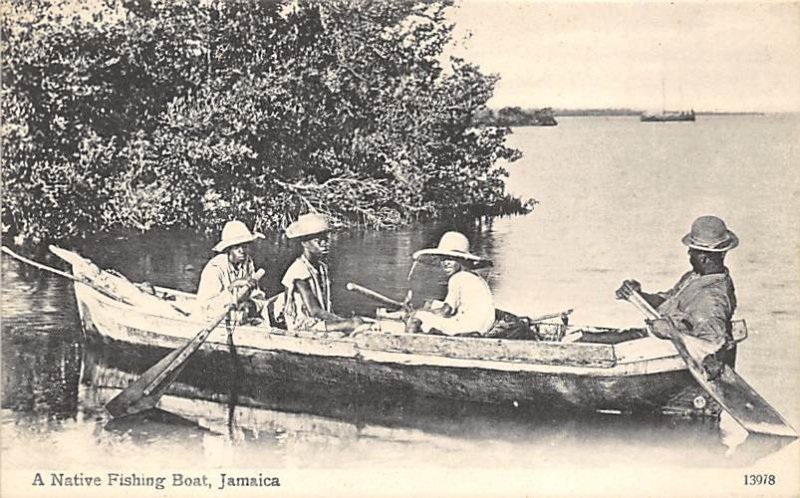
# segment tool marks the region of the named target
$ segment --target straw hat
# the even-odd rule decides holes
[[[732,249],[738,246],[739,241],[737,236],[727,228],[723,220],[715,216],[701,216],[693,222],[690,233],[686,235],[682,238],[682,243],[691,248],[703,251],[716,252],[724,252]]]
[[[293,239],[312,236],[330,231],[330,227],[325,216],[315,213],[310,213],[299,216],[298,220],[287,227],[285,231],[286,235],[289,239]]]
[[[264,238],[264,235],[258,232],[252,233],[245,224],[240,221],[230,221],[225,224],[223,228],[220,242],[213,247],[214,252],[222,252],[232,246],[248,243],[260,238]]]
[[[441,238],[437,248],[423,249],[416,252],[412,255],[414,260],[429,264],[437,264],[442,258],[450,258],[458,260],[468,268],[475,269],[492,266],[492,262],[485,258],[469,253],[469,242],[466,236],[458,232],[452,231],[444,234]]]

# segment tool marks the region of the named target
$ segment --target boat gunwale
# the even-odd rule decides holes
[[[613,377],[654,373],[685,368],[676,353],[649,357],[641,357],[627,360],[617,357],[617,344],[573,343],[437,336],[422,334],[369,334],[352,337],[340,333],[292,332],[270,326],[256,326],[244,325],[236,328],[246,333],[265,335],[277,348],[267,348],[254,344],[242,343],[238,347],[265,352],[282,352],[326,356],[342,356],[335,351],[324,355],[320,352],[302,352],[288,346],[275,344],[294,339],[309,342],[318,346],[343,350],[352,347],[344,356],[387,363],[414,365],[449,366],[509,371],[534,369],[554,373]],[[384,342],[392,340],[427,341],[434,344],[450,345],[482,346],[490,344],[496,349],[504,347],[534,353],[548,349],[559,350],[597,352],[607,352],[609,360],[606,364],[561,363],[533,358],[522,359],[465,357],[395,349],[385,347],[369,347],[370,342],[380,342],[382,337]],[[103,295],[83,284],[75,282],[76,292],[80,285],[95,300],[102,304],[139,315],[139,319],[155,318],[179,323],[203,326],[205,322],[194,321],[187,317],[170,316],[146,311]],[[148,330],[134,325],[124,324],[117,320],[120,325],[165,338],[167,342],[179,342],[190,337]],[[210,337],[208,342],[216,348],[228,349],[227,343]],[[628,344],[653,338],[643,338],[619,344]],[[182,291],[173,291],[187,297],[193,295]],[[143,345],[158,346],[152,342],[137,342]],[[75,292],[78,302],[85,300],[78,296],[84,293]],[[112,338],[109,334],[98,331],[100,335]],[[174,290],[156,287],[169,293]],[[124,318],[128,313],[120,313]]]

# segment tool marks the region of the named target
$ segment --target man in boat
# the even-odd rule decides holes
[[[407,320],[407,332],[439,333],[447,335],[487,334],[494,324],[495,316],[492,293],[484,279],[474,271],[492,265],[491,260],[469,253],[469,240],[462,233],[451,231],[442,236],[437,247],[418,251],[413,256],[414,260],[430,264],[438,264],[449,277],[447,295],[444,301],[429,301],[420,309],[413,312]]]
[[[329,271],[326,262],[330,247],[329,233],[330,227],[326,218],[322,215],[314,213],[302,215],[286,229],[286,235],[289,239],[299,241],[303,252],[288,268],[282,280],[285,291],[283,314],[287,327],[290,331],[305,330],[322,332],[333,331],[349,333],[364,323],[359,317],[343,318],[332,312]]]
[[[254,325],[264,319],[261,315],[265,306],[265,295],[253,277],[256,271],[254,262],[249,252],[249,247],[252,242],[265,236],[257,232],[253,233],[243,222],[234,220],[226,223],[222,231],[221,239],[212,249],[219,254],[209,260],[202,271],[197,293],[197,313],[205,315],[216,312],[219,307],[230,301],[231,294],[235,292],[237,287],[249,287],[253,289],[248,299],[239,306],[240,318],[249,320]]]
[[[628,299],[634,291],[639,292],[645,300],[661,314],[664,319],[651,322],[652,333],[662,338],[669,338],[675,333],[683,334],[702,358],[703,364],[712,379],[719,374],[723,363],[733,367],[736,353],[733,341],[731,320],[737,304],[733,282],[724,263],[726,252],[738,246],[738,238],[719,217],[702,215],[693,222],[690,233],[683,237],[682,241],[687,247],[692,270],[683,275],[674,287],[668,291],[651,294],[642,292],[640,283],[634,280],[626,280],[616,292],[618,299]]]

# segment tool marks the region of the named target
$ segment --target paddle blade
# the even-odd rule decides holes
[[[708,379],[702,365],[691,355],[682,336],[676,336],[672,341],[680,355],[684,360],[691,374],[702,388],[727,412],[748,431],[758,433],[784,437],[797,438],[797,433],[779,413],[742,378],[729,365],[723,365],[722,373],[714,379]]]
[[[158,401],[166,388],[182,370],[185,362],[178,364],[172,365],[185,348],[180,348],[168,354],[120,393],[105,405],[106,410],[115,418],[138,413],[155,407]],[[154,386],[149,395],[145,394],[145,390],[160,376],[164,379],[159,386]]]
[[[185,345],[168,354],[113,399],[106,404],[106,408],[113,417],[135,414],[154,407],[158,400],[169,385],[178,375],[191,355],[200,348],[210,334],[227,315],[227,310],[209,326],[202,330],[190,341]]]

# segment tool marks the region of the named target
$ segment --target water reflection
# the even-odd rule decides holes
[[[35,336],[12,334],[3,334],[2,355],[3,369],[2,392],[2,407],[13,412],[18,424],[55,426],[62,420],[76,417],[78,409],[77,400],[77,389],[81,366],[81,349],[79,343],[74,341],[67,341],[56,335],[43,335]]]

